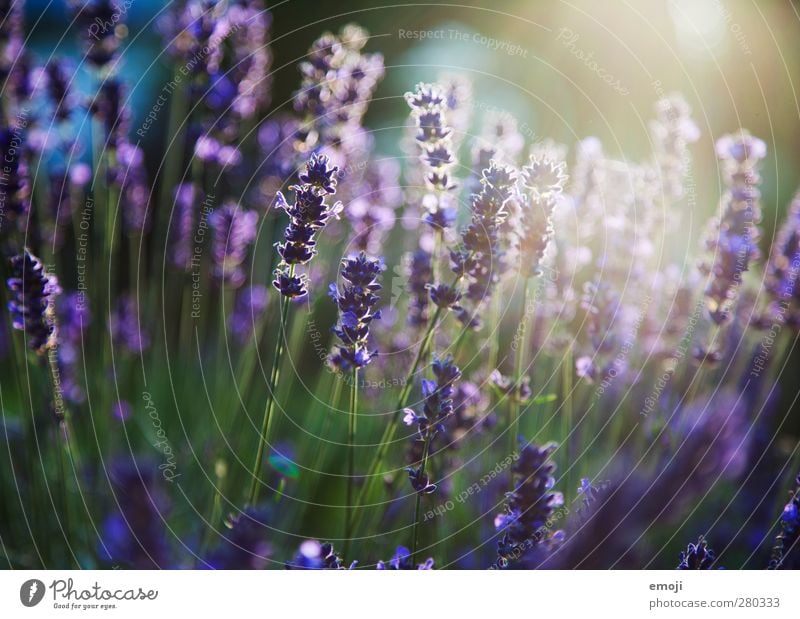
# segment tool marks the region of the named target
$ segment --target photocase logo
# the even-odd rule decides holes
[[[44,596],[45,592],[45,587],[43,581],[36,579],[30,579],[23,583],[20,589],[20,600],[23,605],[27,607],[33,607],[40,603]]]

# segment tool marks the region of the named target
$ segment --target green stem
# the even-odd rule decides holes
[[[349,547],[353,532],[353,514],[354,508],[353,501],[353,497],[355,466],[355,443],[357,423],[358,391],[358,368],[357,366],[352,369],[352,381],[350,397],[350,404],[348,422],[348,464],[346,520],[345,533],[345,552]]]
[[[258,498],[260,482],[260,473],[263,463],[265,446],[269,441],[269,432],[275,404],[275,395],[280,374],[280,362],[284,347],[285,330],[288,319],[290,300],[289,296],[281,296],[280,324],[274,350],[273,360],[268,387],[268,398],[260,432],[257,451],[252,472],[252,480],[248,497],[248,505],[255,505]],[[290,268],[290,276],[294,276],[294,264]]]
[[[417,490],[415,498],[415,505],[413,526],[412,535],[412,547],[411,558],[412,566],[416,565],[420,525],[419,515],[420,517],[421,500],[422,494]],[[430,435],[426,432],[424,443],[419,479],[423,478],[427,467],[427,463],[430,447]]]

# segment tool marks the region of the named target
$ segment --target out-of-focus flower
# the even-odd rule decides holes
[[[116,158],[116,165],[111,171],[111,182],[117,186],[119,193],[119,207],[122,212],[122,218],[124,229],[128,234],[142,234],[148,230],[150,218],[149,198],[151,190],[146,178],[144,158],[144,151],[139,147],[124,141],[117,143]]]
[[[241,345],[256,335],[256,327],[265,311],[268,303],[268,291],[265,286],[256,284],[242,289],[238,294],[234,310],[228,319],[228,329]]]
[[[115,57],[121,42],[127,34],[125,23],[127,12],[126,4],[114,0],[68,0],[73,14],[73,19],[84,45],[85,56],[89,63],[99,70],[107,67]]]
[[[705,244],[711,257],[700,264],[701,273],[709,278],[705,291],[707,313],[716,325],[724,324],[730,317],[730,308],[736,297],[743,273],[749,270],[750,263],[759,257],[758,243],[759,231],[758,225],[761,219],[758,166],[760,162],[766,155],[766,144],[742,129],[740,132],[722,137],[717,142],[716,148],[723,170],[726,191],[722,198],[722,217],[711,221]]]
[[[256,240],[257,232],[258,214],[254,211],[247,211],[234,202],[228,202],[209,215],[209,224],[213,230],[212,255],[214,263],[214,275],[217,280],[235,288],[241,286],[247,277],[242,266],[246,258],[248,247]]]
[[[184,182],[176,187],[174,193],[174,206],[170,223],[169,260],[172,266],[180,270],[186,270],[190,268],[193,251],[192,243],[194,220],[194,213],[200,200],[200,191],[194,183]]]
[[[357,251],[363,251],[374,254],[380,252],[383,239],[395,224],[395,210],[402,201],[402,193],[399,187],[399,166],[394,159],[381,159],[368,162],[364,175],[349,188],[354,198],[346,205],[345,213],[356,236],[351,242]]]
[[[263,569],[268,566],[272,550],[268,540],[270,531],[267,524],[267,513],[264,509],[250,508],[243,512],[227,519],[226,524],[227,530],[205,560],[212,569]]]
[[[800,273],[800,193],[793,200],[782,226],[777,235],[771,251],[766,271],[765,287],[771,298],[770,308],[763,320],[767,324],[776,319],[784,321],[794,329],[800,328],[800,285],[797,280]]]
[[[12,297],[7,304],[13,327],[25,333],[28,347],[39,354],[55,345],[57,337],[54,306],[55,297],[61,293],[57,278],[46,271],[40,260],[26,249],[21,254],[11,258],[11,275],[6,282]]]
[[[150,462],[119,460],[112,464],[110,476],[112,493],[115,500],[115,508],[103,523],[98,552],[111,563],[127,565],[135,569],[160,569],[172,567],[172,556],[167,536],[168,529],[164,521],[170,510],[170,504],[162,485],[158,468]]]
[[[150,346],[150,336],[143,326],[146,321],[139,313],[139,308],[135,298],[129,294],[123,294],[119,298],[111,314],[109,325],[113,343],[122,346],[129,354],[139,355]]]

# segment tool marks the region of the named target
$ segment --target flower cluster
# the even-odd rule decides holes
[[[436,485],[430,482],[425,460],[432,441],[436,435],[445,431],[444,423],[454,412],[455,383],[461,376],[461,371],[450,356],[433,360],[432,371],[436,380],[422,379],[423,411],[418,416],[412,408],[405,409],[404,423],[408,426],[416,425],[417,429],[415,444],[423,444],[422,462],[407,469],[410,481],[415,491],[421,494],[432,494],[436,489]]]
[[[705,245],[714,258],[700,263],[701,273],[708,278],[705,294],[707,312],[711,320],[718,325],[725,323],[730,317],[730,307],[738,292],[743,273],[749,270],[750,263],[759,257],[758,242],[759,233],[758,224],[761,219],[759,200],[760,177],[758,171],[759,163],[766,155],[766,144],[742,129],[739,133],[723,136],[716,143],[717,154],[722,166],[727,190],[722,198],[721,219],[712,221]]]
[[[540,447],[522,442],[519,458],[512,468],[514,490],[508,493],[504,512],[495,518],[495,528],[504,535],[498,543],[498,567],[506,567],[510,561],[520,558],[526,550],[550,539],[558,540],[560,533],[551,531],[546,524],[556,509],[563,504],[563,498],[560,493],[552,491],[555,481],[553,476],[556,466],[549,458],[557,446],[553,443]]]
[[[343,208],[340,202],[331,205],[326,202],[326,197],[336,192],[338,167],[330,165],[328,157],[324,155],[313,155],[306,164],[304,173],[299,174],[300,183],[289,188],[295,192],[295,203],[290,205],[279,191],[274,204],[288,214],[290,222],[285,231],[284,241],[278,245],[278,252],[282,259],[273,284],[284,296],[295,297],[307,294],[307,274],[295,274],[295,266],[308,264],[316,253],[316,245],[315,234],[324,227],[331,217],[337,217]]]
[[[688,145],[697,141],[700,136],[699,129],[691,117],[691,108],[680,94],[672,94],[656,102],[656,119],[651,121],[650,128],[656,150],[655,157],[659,172],[663,196],[667,204],[672,204],[684,197],[684,188],[689,158]]]
[[[428,322],[429,290],[429,285],[433,276],[431,253],[421,248],[411,254],[408,264],[408,276],[407,289],[411,297],[409,301],[407,323],[413,327],[424,326]]]
[[[245,210],[238,204],[234,202],[227,202],[209,215],[209,224],[213,230],[212,257],[214,264],[214,276],[220,281],[237,288],[245,282],[246,275],[242,266],[247,256],[248,247],[255,241],[257,234],[258,214],[254,211]]]
[[[784,321],[795,329],[800,328],[800,284],[797,279],[800,274],[800,193],[793,200],[788,212],[784,223],[778,233],[772,248],[766,270],[765,287],[772,301],[769,314],[773,316],[783,316]]]
[[[712,569],[717,557],[713,550],[709,548],[706,540],[701,535],[696,543],[689,543],[686,551],[680,553],[680,562],[677,569],[682,570],[707,570]]]
[[[85,48],[85,57],[92,66],[100,70],[107,68],[115,58],[124,33],[128,31],[123,28],[126,12],[121,4],[115,0],[68,0],[73,12],[73,18]]]
[[[777,537],[776,542],[769,565],[769,569],[800,569],[800,475],[796,480],[796,488],[790,501],[785,505],[780,520],[781,530]]]
[[[294,99],[295,108],[303,117],[298,143],[302,151],[321,147],[343,170],[349,162],[366,150],[368,138],[360,124],[374,91],[384,74],[384,62],[381,54],[366,54],[361,52],[369,37],[368,32],[352,24],[344,27],[337,36],[327,32],[314,42],[306,58],[299,66],[302,78],[301,86]]]
[[[512,198],[515,188],[515,174],[511,168],[491,162],[488,168],[483,170],[480,182],[481,188],[479,193],[471,194],[471,221],[462,233],[462,247],[457,251],[451,251],[454,272],[465,277],[468,283],[466,297],[476,304],[482,302],[491,292],[498,279],[500,249],[499,231],[508,214],[506,204]]]
[[[406,93],[405,97],[412,111],[412,116],[417,129],[416,139],[421,151],[421,158],[427,169],[425,180],[426,186],[431,193],[425,197],[423,204],[427,209],[426,222],[437,229],[449,228],[455,223],[456,209],[452,194],[447,193],[456,187],[450,172],[456,161],[452,143],[452,128],[448,125],[446,116],[447,100],[446,93],[440,85],[419,83],[414,93]]]
[[[329,293],[339,309],[339,320],[333,331],[341,343],[330,357],[330,363],[340,371],[365,367],[377,353],[368,349],[369,328],[372,321],[380,317],[380,312],[373,309],[380,297],[375,293],[382,288],[377,280],[383,269],[382,263],[378,260],[370,258],[362,252],[355,256],[344,259],[341,264],[341,276],[346,282],[341,291],[335,283],[331,283]]]
[[[339,555],[335,552],[332,544],[328,543],[321,543],[315,540],[306,540],[300,544],[299,550],[294,559],[286,564],[286,569],[297,570],[295,569],[312,570],[343,570],[348,569],[344,565],[343,561]],[[357,563],[354,560],[349,569],[354,569]]]
[[[530,159],[530,164],[522,169],[522,185],[526,191],[524,196],[525,200],[522,205],[521,228],[518,239],[519,247],[520,271],[525,278],[539,275],[542,260],[553,235],[552,218],[553,212],[567,179],[564,163],[545,157],[534,157]]]
[[[13,327],[25,333],[28,348],[40,354],[55,344],[57,334],[54,317],[54,298],[61,293],[57,278],[47,272],[39,259],[25,249],[22,254],[11,257],[11,275],[6,282],[12,295],[8,305]]]
[[[415,567],[409,549],[403,546],[401,546],[396,549],[395,553],[388,562],[379,561],[376,566],[378,570],[433,570],[434,560],[430,558]]]

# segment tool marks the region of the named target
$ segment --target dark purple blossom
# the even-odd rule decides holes
[[[5,193],[5,207],[0,215],[0,231],[5,232],[8,220],[18,219],[25,216],[30,211],[30,187],[27,160],[25,149],[25,136],[24,127],[14,125],[10,126],[0,127],[0,159],[3,163],[2,175]]]
[[[401,546],[396,549],[395,553],[388,562],[380,561],[377,564],[377,570],[433,570],[434,559],[429,558],[415,567],[412,560],[411,553],[408,548]]]
[[[123,229],[130,234],[142,234],[148,230],[150,218],[149,198],[151,190],[146,178],[144,156],[144,152],[140,147],[130,144],[125,140],[117,144],[116,157],[116,165],[111,171],[111,181],[116,185],[119,192],[119,207],[122,212]]]
[[[498,567],[506,567],[511,562],[519,559],[530,549],[549,540],[557,540],[562,536],[561,532],[553,532],[547,524],[557,509],[563,505],[563,498],[560,493],[552,491],[555,481],[553,474],[556,468],[550,457],[557,447],[553,442],[541,448],[532,444],[525,445],[521,440],[521,450],[512,469],[513,491],[508,493],[504,512],[495,518],[495,528],[504,535],[498,543]]]
[[[23,253],[11,258],[11,276],[6,281],[12,297],[7,304],[13,327],[25,333],[27,344],[30,349],[40,354],[55,344],[57,335],[54,317],[54,298],[61,293],[57,278],[46,271],[40,260],[26,249]]]
[[[122,33],[128,30],[118,27],[124,25],[127,11],[123,3],[112,0],[68,0],[73,13],[73,20],[84,45],[85,57],[95,68],[103,69],[113,60],[118,50],[121,40]]]
[[[306,265],[316,253],[316,245],[315,234],[324,227],[331,217],[337,217],[342,208],[340,201],[330,206],[326,201],[326,197],[335,192],[337,168],[329,165],[329,159],[324,155],[312,155],[306,165],[306,172],[300,175],[301,183],[290,187],[295,193],[295,203],[289,204],[280,191],[276,196],[275,205],[285,211],[289,217],[289,224],[285,231],[283,242],[278,244],[278,252],[282,259],[277,271],[273,285],[286,296],[299,296],[307,292],[305,274],[300,276],[293,273],[293,267],[300,265]]]
[[[800,285],[797,280],[800,275],[800,193],[793,200],[784,222],[775,239],[766,269],[765,287],[771,298],[770,311],[763,318],[765,323],[771,324],[773,316],[779,318],[795,329],[800,328]]]
[[[416,450],[412,450],[413,466],[407,469],[411,485],[418,494],[432,494],[436,489],[436,485],[431,483],[427,471],[427,460],[431,443],[437,434],[446,432],[445,423],[454,411],[455,382],[461,377],[461,372],[450,357],[433,359],[432,368],[435,380],[422,379],[423,410],[418,416],[411,408],[407,408],[404,423],[409,426],[416,425],[415,446],[423,445],[421,458],[416,457]]]
[[[427,324],[429,316],[429,286],[433,277],[431,258],[431,253],[423,249],[418,249],[411,255],[408,267],[408,280],[407,289],[411,296],[409,302],[407,323],[413,327],[419,327]]]
[[[341,267],[341,276],[345,283],[341,290],[333,283],[330,287],[330,295],[338,307],[339,313],[339,320],[333,331],[339,339],[341,343],[330,357],[330,363],[341,371],[365,367],[378,352],[369,350],[368,343],[369,330],[371,322],[380,317],[380,312],[373,309],[380,297],[375,293],[382,288],[377,280],[383,269],[383,264],[378,260],[370,258],[363,252],[357,255],[343,260]]]
[[[677,569],[682,570],[707,570],[712,569],[716,560],[716,554],[709,548],[707,542],[701,535],[697,542],[688,544],[686,552],[680,552],[680,562]]]
[[[780,532],[777,537],[768,569],[800,569],[800,475],[796,480],[796,487],[789,501],[784,507],[780,520]]]

